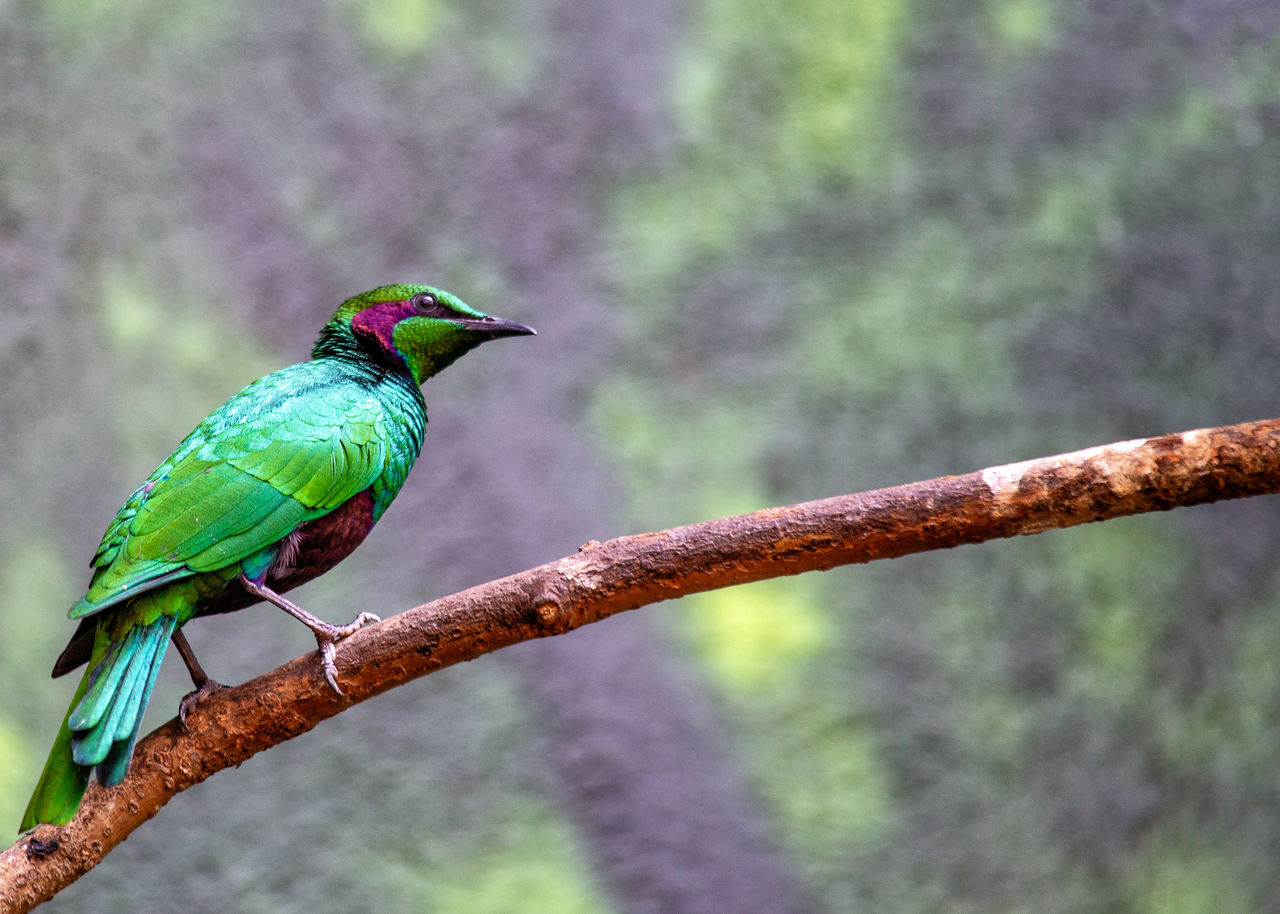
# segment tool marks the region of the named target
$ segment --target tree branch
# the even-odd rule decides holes
[[[174,795],[377,694],[431,672],[525,640],[558,634],[646,604],[720,587],[1154,511],[1280,491],[1280,420],[1269,420],[1125,442],[896,487],[832,498],[585,545],[574,555],[428,603],[357,632],[341,643],[338,658],[345,699],[332,693],[310,653],[247,683],[209,696],[189,715],[190,735],[174,719],[139,742],[128,778],[114,789],[91,785],[77,817],[65,827],[43,826],[0,854],[0,911],[26,911],[50,897],[91,868]]]

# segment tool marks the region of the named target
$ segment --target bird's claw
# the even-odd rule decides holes
[[[324,677],[335,693],[341,696],[345,694],[337,683],[336,652],[336,643],[367,625],[381,621],[380,616],[367,612],[361,612],[351,623],[341,626],[328,625],[327,630],[315,632],[321,656]]]
[[[200,703],[206,697],[226,687],[222,684],[212,679],[206,679],[199,687],[185,695],[180,701],[178,717],[185,732],[190,732],[187,722],[187,717],[190,711]]]
[[[336,677],[337,672],[336,665],[336,640],[323,640],[318,637],[319,649],[321,654],[322,666],[325,679],[334,692],[340,696],[346,695],[338,685]]]

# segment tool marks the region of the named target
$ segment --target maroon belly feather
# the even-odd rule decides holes
[[[351,553],[367,536],[374,524],[372,494],[367,490],[356,495],[327,515],[301,525],[287,537],[276,560],[268,571],[266,579],[268,585],[278,592],[282,592],[306,582],[326,572]]]

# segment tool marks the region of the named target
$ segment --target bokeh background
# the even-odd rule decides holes
[[[1276,4],[1246,0],[644,0],[248,2],[0,0],[0,817],[15,826],[75,683],[47,679],[100,534],[119,504],[205,413],[255,376],[299,358],[341,298],[388,281],[431,281],[487,311],[535,324],[541,336],[489,345],[426,386],[431,419],[424,455],[397,504],[351,561],[298,593],[304,606],[339,622],[366,608],[383,614],[569,553],[585,541],[1137,437],[1275,415],[1280,343],[1280,90]],[[1242,912],[1280,909],[1280,626],[1276,502],[1259,498],[756,585],[653,608],[439,673],[362,706],[181,796],[47,909],[53,911],[440,912]],[[191,640],[216,679],[240,682],[314,646],[284,613],[258,608],[190,626]],[[166,666],[148,721],[168,720],[189,684],[175,656]]]

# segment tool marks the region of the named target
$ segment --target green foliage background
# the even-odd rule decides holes
[[[1110,0],[828,0],[605,3],[588,15],[569,4],[367,0],[283,4],[0,0],[0,594],[0,822],[16,823],[74,683],[46,679],[99,534],[119,503],[205,412],[259,373],[304,356],[311,337],[342,297],[390,280],[440,283],[483,309],[539,326],[539,339],[487,348],[430,385],[427,455],[383,527],[345,566],[301,592],[307,605],[331,619],[398,608],[614,535],[1154,434],[1275,415],[1280,319],[1280,85],[1272,5]],[[1280,892],[1280,641],[1274,500],[1261,498],[719,592],[650,610],[644,632],[705,707],[729,791],[741,796],[795,910],[1239,912],[1276,909]],[[662,894],[635,875],[655,849],[638,840],[606,852],[592,797],[556,761],[570,756],[544,677],[606,704],[620,691],[530,646],[427,678],[182,795],[50,910],[576,912],[717,909],[707,893]],[[238,682],[310,647],[283,614],[255,609],[192,626],[193,642],[216,678]],[[673,838],[714,832],[695,803],[653,826]],[[186,687],[180,670],[166,669],[151,718],[167,720]],[[730,871],[711,854],[688,863],[710,886]],[[604,751],[624,780],[646,760]],[[659,730],[682,708],[643,708]]]

